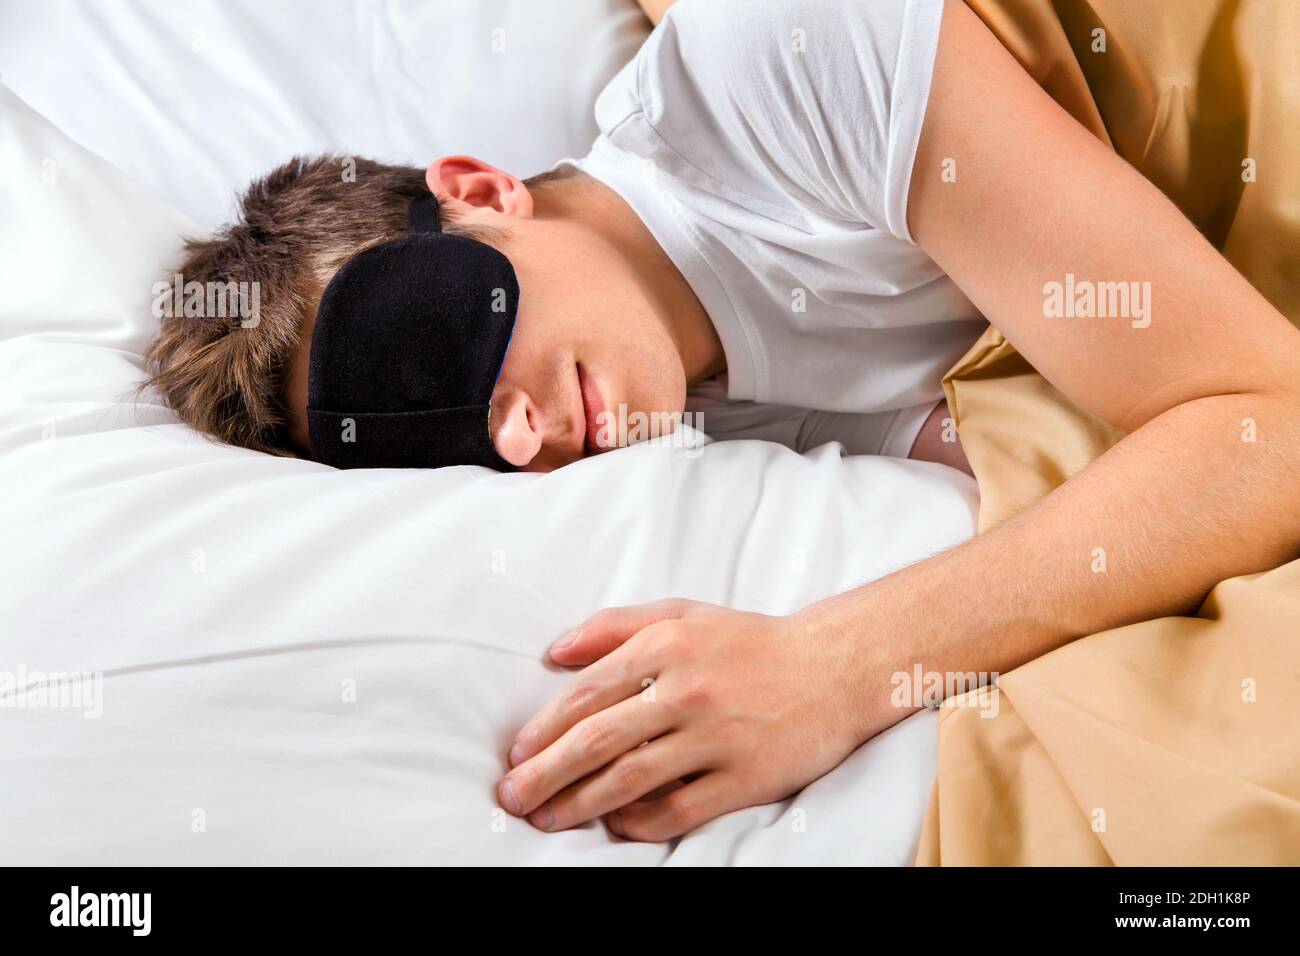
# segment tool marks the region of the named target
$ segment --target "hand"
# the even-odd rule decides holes
[[[776,617],[675,599],[645,605],[602,610],[551,649],[551,658],[561,664],[587,666],[571,685],[521,729],[509,756],[513,768],[497,787],[502,807],[547,831],[566,829],[602,816],[615,834],[632,840],[661,841],[676,837],[724,813],[785,798],[838,765],[859,743],[898,718],[874,719],[859,680],[861,651],[842,632],[812,628],[803,617]]]

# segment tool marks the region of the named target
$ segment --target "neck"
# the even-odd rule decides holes
[[[633,280],[643,298],[668,331],[680,355],[689,387],[720,373],[726,369],[724,352],[714,325],[689,284],[631,207],[612,189],[576,169],[573,176],[548,183],[533,192],[535,217],[563,218],[580,223],[600,240]]]

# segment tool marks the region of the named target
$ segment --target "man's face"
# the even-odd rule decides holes
[[[520,286],[520,302],[514,334],[491,403],[489,426],[498,455],[515,466],[532,471],[547,471],[627,442],[611,428],[598,437],[602,412],[617,423],[621,405],[625,422],[632,413],[682,412],[687,385],[680,355],[666,328],[631,279],[575,236],[563,237],[563,227],[518,233],[504,241],[502,250],[511,258]]]
[[[491,228],[491,243],[511,260],[520,286],[519,306],[513,337],[491,401],[489,428],[498,455],[524,471],[549,471],[627,442],[614,426],[597,436],[604,414],[614,423],[640,415],[682,412],[685,403],[686,375],[666,317],[658,315],[643,272],[606,237],[563,215],[533,215],[532,199],[526,196],[478,205],[439,193],[442,202],[458,224]],[[286,386],[293,415],[291,438],[300,451],[308,448],[305,418],[312,315]]]

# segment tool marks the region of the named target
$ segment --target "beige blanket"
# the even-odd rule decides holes
[[[1270,572],[1220,583],[1194,617],[1165,618],[1089,636],[1001,676],[995,715],[958,698],[945,703],[940,724],[939,773],[918,855],[918,864],[1300,864],[1300,561]],[[1289,0],[966,0],[1034,77],[1074,116],[1168,194],[1242,273],[1291,320],[1300,324],[1300,123],[1300,3]],[[982,492],[980,527],[984,530],[1038,500],[1111,446],[1121,434],[1078,409],[1038,375],[992,327],[950,373],[944,385]],[[1104,31],[1106,52],[1093,51],[1099,30]]]

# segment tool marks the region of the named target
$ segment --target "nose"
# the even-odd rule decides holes
[[[490,423],[494,446],[498,454],[511,465],[521,468],[527,466],[538,454],[542,446],[543,437],[540,430],[534,423],[534,418],[528,396],[523,392],[513,390],[493,396],[490,418]]]

